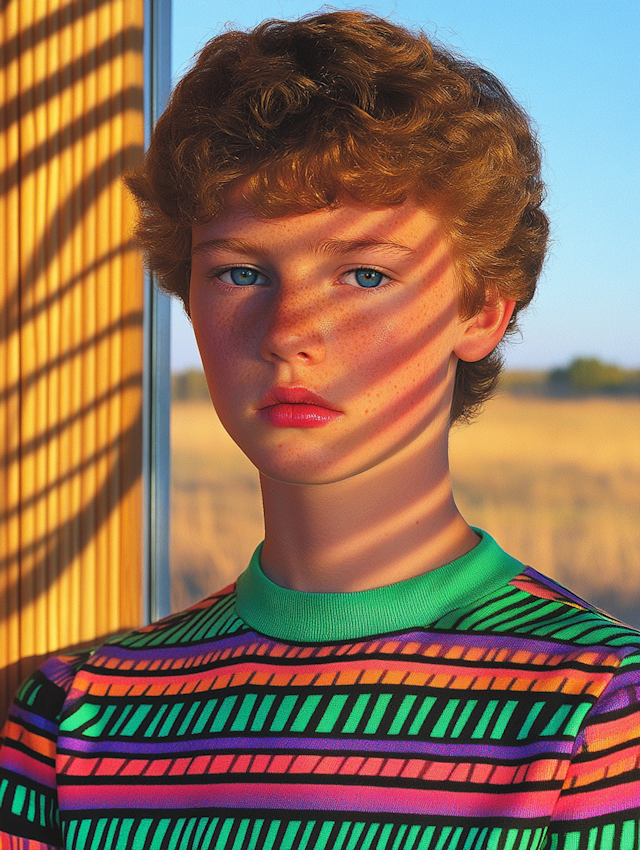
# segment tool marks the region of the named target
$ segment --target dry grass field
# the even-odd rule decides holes
[[[636,399],[547,399],[503,394],[491,402],[476,423],[454,429],[451,440],[451,460],[457,501],[467,521],[486,529],[514,556],[568,585],[576,592],[640,628],[640,401]],[[209,402],[183,402],[172,405],[172,604],[176,610],[229,583],[243,569],[263,533],[257,473],[221,427]]]

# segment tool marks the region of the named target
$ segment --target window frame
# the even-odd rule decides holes
[[[143,445],[143,622],[151,622],[170,614],[170,430],[171,396],[170,347],[170,298],[160,290],[149,272],[145,272],[144,291]],[[144,0],[144,101],[145,145],[147,149],[154,124],[166,105],[171,89],[171,64],[172,0]]]

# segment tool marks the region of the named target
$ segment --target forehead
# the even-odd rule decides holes
[[[241,250],[249,244],[268,251],[277,245],[279,250],[285,249],[332,255],[361,249],[380,250],[408,257],[445,242],[443,223],[438,215],[412,199],[396,206],[375,206],[348,199],[335,206],[304,212],[297,212],[278,217],[267,217],[259,213],[241,193],[236,192],[229,200],[222,212],[209,222],[194,226],[192,230],[192,253],[194,257],[220,250]]]

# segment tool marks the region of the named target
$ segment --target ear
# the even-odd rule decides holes
[[[494,297],[489,300],[477,314],[462,322],[462,333],[458,342],[454,349],[454,353],[463,361],[474,362],[480,360],[491,352],[499,343],[505,332],[515,306],[515,300]]]

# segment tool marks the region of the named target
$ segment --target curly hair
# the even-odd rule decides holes
[[[296,21],[269,20],[249,31],[228,31],[207,42],[190,71],[179,82],[154,131],[143,163],[125,179],[140,206],[137,240],[162,288],[180,297],[189,313],[191,227],[219,216],[234,182],[244,180],[248,197],[260,214],[271,217],[335,206],[346,196],[371,205],[397,205],[412,197],[440,214],[455,256],[460,286],[460,311],[464,319],[476,314],[490,298],[503,297],[517,302],[507,332],[515,331],[518,314],[532,299],[544,259],[549,227],[545,213],[540,151],[529,119],[496,76],[434,42],[427,37],[369,14],[347,11],[306,16]],[[499,347],[479,362],[458,362],[450,420],[468,419],[495,390],[502,365]]]

